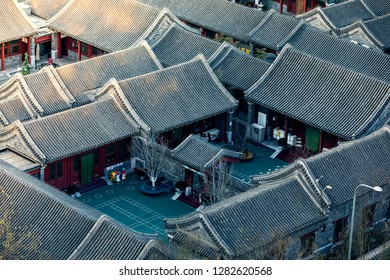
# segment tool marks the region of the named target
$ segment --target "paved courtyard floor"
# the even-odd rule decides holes
[[[246,146],[249,151],[253,152],[253,158],[249,160],[240,162],[235,164],[233,170],[232,175],[237,178],[243,180],[248,181],[250,175],[254,175],[265,174],[269,173],[277,169],[279,169],[288,165],[288,163],[281,160],[277,158],[273,158],[269,157],[276,151],[262,145],[254,145],[247,142]]]
[[[91,206],[123,224],[134,231],[151,234],[157,233],[160,237],[165,237],[166,234],[163,228],[163,219],[170,218],[180,217],[196,210],[194,208],[180,201],[170,199],[174,196],[174,191],[155,196],[148,196],[144,194],[139,190],[139,186],[143,181],[139,180],[137,175],[132,174],[128,174],[128,179],[121,184],[107,185],[84,193],[77,199]]]

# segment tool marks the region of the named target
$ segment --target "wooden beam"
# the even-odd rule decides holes
[[[57,58],[60,59],[62,57],[61,52],[62,54],[61,45],[61,33],[58,32],[57,35]]]
[[[1,43],[1,71],[4,71],[5,69],[5,43]]]
[[[81,61],[81,42],[79,41],[77,41],[78,47],[78,61]]]
[[[31,53],[31,41],[29,41],[33,38],[31,37],[27,37],[27,46],[28,62],[30,65],[31,61],[31,57],[30,59]]]
[[[280,2],[280,14],[284,13],[283,12],[283,0],[278,1]]]

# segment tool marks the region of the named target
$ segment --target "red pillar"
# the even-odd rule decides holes
[[[320,130],[320,134],[319,149],[319,153],[323,152],[322,151],[323,141],[323,132],[324,131]]]
[[[57,58],[60,59],[62,57],[61,52],[62,54],[61,45],[61,33],[58,32],[57,35]]]
[[[31,48],[30,50],[31,46],[31,42],[30,41],[31,37],[27,37],[27,49],[28,59],[28,63],[31,63],[31,57],[30,59],[31,53]]]
[[[1,71],[4,71],[5,69],[5,44],[3,43],[1,43]]]
[[[280,14],[284,13],[283,12],[283,0],[278,1],[280,2]]]
[[[78,47],[78,61],[81,61],[81,42],[79,41],[77,41]]]

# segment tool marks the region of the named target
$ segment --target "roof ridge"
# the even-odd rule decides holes
[[[60,77],[52,65],[48,65],[50,66],[47,66],[42,69],[49,78],[57,92],[68,105],[69,107],[73,106],[71,105],[76,102],[75,98],[73,96],[65,85]]]
[[[37,34],[38,32],[37,28],[35,26],[31,21],[30,19],[25,12],[21,9],[20,4],[15,1],[11,1],[14,3],[15,3],[16,8],[19,10],[20,14],[24,17],[27,22],[35,31],[33,34]]]
[[[88,245],[92,238],[99,229],[105,220],[109,219],[108,218],[105,214],[102,214],[97,220],[92,227],[88,232],[84,238],[75,249],[68,257],[67,259],[69,260],[76,259],[80,255],[84,248]]]
[[[300,36],[297,32],[301,30],[310,29],[314,28],[312,26],[305,21],[301,19],[300,19],[299,23],[294,28],[282,41],[277,44],[276,49],[277,52],[281,50],[294,36]]]
[[[255,33],[262,27],[263,27],[268,20],[273,16],[275,15],[276,11],[273,9],[271,9],[271,10],[267,12],[265,17],[261,20],[257,26],[247,34],[248,39],[249,38]]]
[[[153,51],[151,47],[147,41],[146,40],[142,40],[138,46],[140,46],[144,47],[153,61],[159,69],[163,69],[164,68],[159,60]]]
[[[73,5],[73,3],[77,0],[69,0],[56,14],[49,19],[47,21],[47,26],[48,26],[56,19],[64,13],[69,7],[69,6]]]
[[[167,29],[161,34],[157,37],[158,38],[154,40],[150,45],[152,48],[159,44],[169,33],[173,28],[175,28],[179,29],[177,24],[178,23],[174,22],[173,23],[169,25]]]
[[[221,43],[217,50],[211,56],[208,60],[208,62],[210,66],[213,65],[212,67],[213,69],[217,67],[227,56],[232,50],[233,45],[225,41],[222,43]]]
[[[359,2],[370,12],[368,13],[372,13],[371,14],[375,19],[377,16],[365,2],[366,1],[359,0]]]
[[[24,94],[24,98],[27,99],[28,103],[33,107],[38,115],[42,115],[44,114],[44,110],[32,92],[27,83],[24,77],[19,73],[18,73],[14,76],[18,75],[18,83],[20,84],[22,91]]]
[[[102,87],[100,89],[95,95],[95,99],[99,99],[108,93],[111,87],[113,87],[115,94],[115,98],[114,99],[117,104],[122,110],[122,113],[124,107],[126,114],[125,114],[128,118],[130,115],[130,122],[134,127],[139,128],[143,128],[146,132],[150,132],[150,128],[141,118],[136,112],[126,97],[121,88],[118,81],[114,78],[112,78]],[[108,96],[114,97],[111,91]],[[119,97],[120,103],[115,99]],[[97,101],[93,102],[94,103]]]
[[[244,92],[245,96],[246,96],[254,90],[271,74],[273,70],[280,62],[281,61],[283,61],[283,57],[288,53],[290,49],[296,49],[290,44],[286,44],[280,52],[279,54],[273,62],[264,73],[260,78],[260,79],[255,82],[252,86],[245,91]]]

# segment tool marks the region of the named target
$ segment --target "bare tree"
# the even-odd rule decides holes
[[[145,170],[149,178],[152,183],[152,187],[154,188],[157,180],[163,171],[163,167],[165,163],[165,154],[168,149],[168,141],[160,135],[155,138],[150,138],[146,139],[141,137],[136,137],[132,139],[132,144],[133,154],[141,159],[145,162]]]
[[[233,189],[233,180],[229,172],[230,167],[230,163],[224,160],[214,162],[212,166],[206,173],[204,185],[204,190],[208,196],[210,204],[214,204],[221,201],[226,199],[234,195],[235,193]]]

